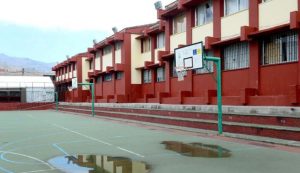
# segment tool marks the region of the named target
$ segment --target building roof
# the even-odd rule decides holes
[[[54,85],[50,77],[40,76],[0,76],[0,88],[27,88],[31,87],[34,88],[49,87],[54,88]]]

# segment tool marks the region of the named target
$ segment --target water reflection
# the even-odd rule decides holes
[[[80,155],[76,156],[61,156],[52,159],[48,162],[56,168],[66,173],[150,173],[150,166],[142,162],[136,161],[132,161],[131,159],[123,157],[114,157],[98,155]]]
[[[165,141],[161,143],[164,144],[165,144],[167,150],[171,150],[176,152],[182,155],[192,157],[196,157],[215,158],[220,158],[229,157],[232,155],[231,154],[230,150],[224,148],[216,145],[211,145],[199,143],[190,143],[186,144],[181,142],[171,141]]]

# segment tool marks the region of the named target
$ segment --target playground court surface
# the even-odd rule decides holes
[[[295,148],[284,146],[241,140],[213,135],[206,135],[198,133],[175,130],[162,127],[129,123],[96,117],[51,111],[14,111],[10,112],[0,112],[0,173],[20,173],[47,172],[51,173],[62,172],[82,173],[92,171],[102,173],[223,173],[298,173],[300,169],[300,148]]]

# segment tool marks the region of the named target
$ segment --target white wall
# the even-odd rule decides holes
[[[121,49],[117,50],[115,52],[115,63],[117,63],[121,64],[122,63],[121,60]]]
[[[298,9],[298,5],[297,0],[272,0],[267,2],[259,4],[259,29],[261,30],[270,28],[276,26],[288,23],[290,22],[290,12],[299,10]]]
[[[192,42],[195,43],[202,41],[205,46],[205,37],[209,36],[213,36],[213,24],[212,22],[207,24],[199,26],[193,28],[192,33]]]
[[[95,63],[95,70],[102,70],[100,69],[101,65],[100,67],[101,63],[100,59],[101,57],[100,56],[100,52],[98,52],[100,51],[96,52]]]
[[[186,45],[186,32],[181,32],[183,33],[179,33],[172,35],[171,34],[170,41],[170,51],[173,52],[174,52],[174,49],[179,47],[177,46],[180,45]]]
[[[221,34],[222,40],[230,39],[231,38],[240,36],[241,26],[249,26],[249,10],[244,10],[237,13],[231,14],[233,15],[226,16],[221,19],[221,29],[222,27]]]
[[[136,70],[136,68],[141,67],[141,41],[137,39],[136,38],[140,35],[132,34],[131,37],[131,83],[134,84],[141,84],[141,72],[140,70]]]
[[[86,82],[86,81],[88,78],[89,65],[89,61],[87,61],[87,58],[82,58],[82,82]],[[89,88],[87,87],[82,87],[83,90],[89,90]]]
[[[107,54],[103,56],[102,57],[102,64],[103,62],[102,67],[102,71],[105,71],[106,69],[106,67],[111,66],[113,66],[112,61],[112,53],[108,53],[110,54]]]

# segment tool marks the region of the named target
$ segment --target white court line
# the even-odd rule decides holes
[[[87,135],[80,133],[64,127],[56,124],[52,124],[52,125],[67,131],[81,136],[94,141],[101,143],[106,145],[113,146],[113,144],[97,139],[93,137],[91,137]],[[120,150],[125,151],[129,153],[133,154],[140,157],[146,157],[142,155],[132,151],[116,146],[116,148],[118,148]]]
[[[53,171],[58,169],[53,168],[53,169],[39,170],[31,171],[19,172],[22,173],[31,173],[44,172]]]
[[[119,149],[123,151],[125,151],[132,154],[136,155],[140,157],[146,157],[142,155],[129,150],[125,149],[121,147],[116,147]]]
[[[7,153],[8,154],[17,155],[32,159],[33,160],[35,160],[42,163],[46,165],[51,169],[55,169],[55,168],[51,166],[51,165],[44,161],[39,159],[38,158],[23,154],[14,152],[6,151],[0,151],[0,153],[6,154]]]
[[[107,145],[111,146],[113,145],[109,143],[95,138],[93,137],[91,137],[87,135],[80,133],[64,127],[56,124],[52,124],[52,125],[67,131],[81,136],[94,141]]]

